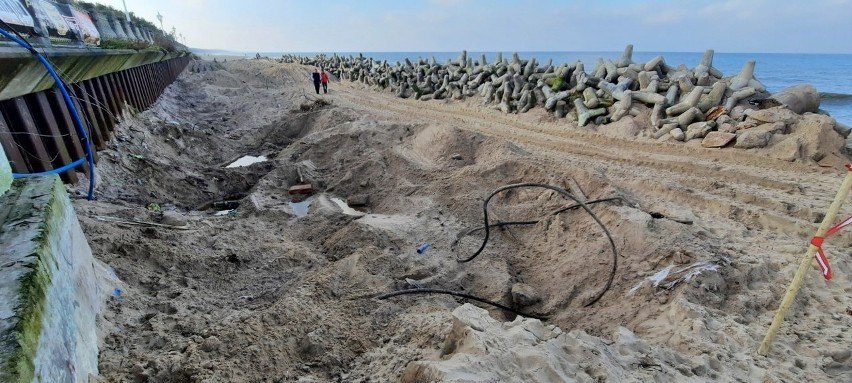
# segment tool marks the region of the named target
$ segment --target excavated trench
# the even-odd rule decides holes
[[[741,249],[724,244],[721,232],[692,224],[695,218],[633,189],[620,173],[554,159],[508,141],[438,122],[415,122],[384,118],[340,101],[302,112],[303,93],[267,89],[254,73],[271,78],[298,78],[300,71],[272,63],[246,62],[240,71],[193,73],[169,90],[156,107],[117,128],[118,142],[101,158],[102,181],[97,202],[76,201],[76,207],[95,255],[113,267],[125,285],[122,300],[113,300],[102,324],[105,338],[99,367],[108,381],[173,382],[210,381],[398,381],[410,361],[436,359],[453,322],[449,313],[466,300],[440,295],[401,296],[380,301],[372,298],[379,293],[420,287],[462,291],[529,313],[548,317],[548,324],[607,338],[621,325],[632,329],[662,344],[673,335],[647,324],[664,313],[675,320],[687,315],[680,307],[684,302],[713,310],[750,304],[766,310],[775,298],[767,291],[761,303],[746,303],[741,283],[767,279],[778,267],[759,274],[765,263],[736,264]],[[493,189],[519,182],[540,182],[564,188],[581,200],[617,198],[589,207],[612,234],[619,255],[612,285],[606,286],[613,262],[610,244],[599,225],[581,208],[550,214],[574,202],[551,191],[538,188],[515,189],[496,195],[490,204],[491,221],[538,221],[530,224],[493,228],[485,250],[469,264],[456,262],[481,247],[483,231],[460,235],[482,225],[482,201]],[[98,217],[111,216],[134,222],[157,222],[160,213],[146,209],[152,202],[183,217],[186,228],[103,223]],[[289,187],[310,182],[315,192],[306,211],[295,211]],[[704,262],[717,268],[678,282],[678,270]],[[269,160],[236,169],[225,166],[244,155],[266,156]],[[647,279],[671,264],[674,272],[662,278],[672,288],[657,288]],[[499,321],[512,321],[516,315],[482,304]],[[244,92],[229,106],[221,95]],[[602,299],[590,306],[585,305],[605,288]],[[424,243],[431,246],[421,254],[415,250]],[[340,201],[355,207],[355,213],[342,207]]]

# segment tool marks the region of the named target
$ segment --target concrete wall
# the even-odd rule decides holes
[[[95,320],[102,306],[102,298],[108,293],[109,286],[100,286],[98,267],[77,219],[65,188],[57,176],[15,180],[8,192],[0,198],[0,382],[87,382],[90,374],[97,375],[97,340]]]
[[[90,50],[67,48],[40,49],[65,83],[74,83],[111,73],[148,64],[185,56],[186,52],[174,53],[169,53],[154,49],[137,51],[131,50]],[[15,47],[0,47],[0,101],[48,89],[54,86],[55,82],[44,67],[29,51]]]
[[[12,180],[10,164],[3,150],[2,146],[0,146],[0,196],[1,198],[9,188],[11,184]]]

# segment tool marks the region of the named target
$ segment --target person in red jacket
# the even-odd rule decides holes
[[[321,82],[324,93],[325,94],[329,93],[328,92],[328,85],[329,79],[327,74],[323,69],[321,72]]]

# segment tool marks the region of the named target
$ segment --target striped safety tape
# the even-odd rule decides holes
[[[831,279],[832,275],[831,269],[829,263],[822,246],[826,238],[835,234],[843,228],[851,224],[852,224],[852,217],[850,217],[828,230],[826,234],[822,237],[815,237],[811,240],[811,244],[818,248],[815,257],[821,268],[825,279]]]

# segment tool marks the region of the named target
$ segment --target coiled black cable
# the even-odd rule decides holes
[[[611,269],[605,285],[595,296],[592,300],[584,305],[587,307],[597,302],[611,287],[617,268],[617,261],[618,255],[616,246],[610,232],[596,214],[589,208],[589,202],[585,202],[577,198],[569,192],[561,188],[551,185],[540,183],[520,183],[501,187],[492,192],[484,201],[483,206],[484,225],[481,229],[485,229],[485,236],[482,243],[477,251],[469,257],[462,259],[457,257],[457,261],[461,263],[469,262],[479,256],[486,246],[490,235],[490,227],[501,224],[490,225],[488,218],[488,204],[493,197],[501,192],[513,189],[528,187],[535,187],[548,189],[556,192],[564,197],[568,198],[575,201],[577,206],[583,208],[595,221],[603,230],[611,245],[613,255]],[[530,224],[531,221],[518,221],[524,223],[514,223],[517,224]],[[567,210],[572,207],[566,207],[557,212]],[[500,226],[504,226],[508,223],[504,223]]]

